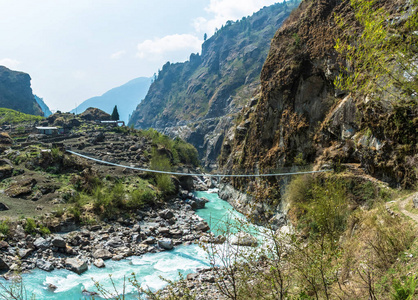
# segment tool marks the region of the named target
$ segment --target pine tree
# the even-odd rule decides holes
[[[117,121],[119,120],[119,114],[117,109],[117,105],[116,104],[111,115],[111,119]]]

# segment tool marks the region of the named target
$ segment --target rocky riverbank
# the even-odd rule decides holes
[[[181,191],[178,197],[169,201],[161,209],[137,211],[135,215],[128,219],[119,218],[118,221],[88,226],[82,226],[78,229],[67,233],[50,235],[43,237],[38,234],[34,236],[26,233],[20,223],[16,226],[10,239],[0,241],[0,270],[8,271],[3,277],[8,278],[15,272],[24,272],[37,268],[47,271],[64,268],[80,274],[87,270],[89,265],[93,264],[98,267],[104,267],[107,259],[118,260],[131,256],[170,250],[175,246],[186,243],[190,243],[199,239],[203,233],[209,230],[208,224],[195,213],[194,209],[203,208],[206,202],[205,198],[198,198],[186,191]]]

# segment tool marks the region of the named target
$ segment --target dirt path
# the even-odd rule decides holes
[[[398,207],[401,213],[409,217],[415,221],[418,225],[418,214],[415,214],[407,210],[406,209],[407,204],[412,202],[412,200],[417,194],[418,196],[418,192],[416,192],[406,198],[406,199],[399,202],[398,203]]]

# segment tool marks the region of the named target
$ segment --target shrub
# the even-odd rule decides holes
[[[43,236],[50,235],[51,233],[48,227],[46,227],[41,224],[40,223],[39,230],[40,234]]]
[[[135,190],[130,193],[129,197],[129,201],[127,203],[127,207],[131,209],[135,209],[142,208],[146,205],[148,204],[148,205],[153,203],[156,197],[155,192],[154,192],[150,190]]]
[[[299,228],[306,232],[310,232],[311,236],[319,235],[321,236],[328,235],[333,241],[345,228],[349,212],[348,207],[348,200],[344,183],[342,180],[338,179],[315,177],[308,175],[299,176],[292,180],[287,189],[286,193],[286,197],[291,207],[291,210],[297,220]]]
[[[151,169],[155,170],[166,171],[170,171],[171,169],[171,165],[170,161],[167,157],[163,155],[158,153],[154,148],[153,151],[151,162]],[[163,174],[157,173],[153,176],[155,176],[157,186],[163,195],[171,194],[175,189],[175,187],[169,175],[167,174]]]
[[[5,220],[5,221],[0,222],[0,233],[1,233],[6,236],[8,236],[10,228],[9,227],[9,221]]]
[[[414,275],[413,275],[406,279],[406,280],[403,284],[400,280],[395,280],[393,283],[393,287],[395,291],[393,295],[393,299],[398,300],[412,300],[414,297],[415,290],[416,288],[417,282],[414,277]]]
[[[26,221],[26,223],[24,227],[24,231],[27,233],[32,235],[36,233],[36,225],[35,220],[31,218],[27,218]]]

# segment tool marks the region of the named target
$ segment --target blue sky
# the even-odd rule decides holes
[[[140,0],[0,0],[0,64],[12,69],[26,72],[31,75],[33,92],[43,98],[52,110],[69,111],[86,99],[99,95],[134,78],[142,76],[151,77],[166,61],[175,62],[187,60],[191,53],[200,52],[204,32],[210,36],[228,20],[237,20],[277,1],[273,0],[160,0],[156,1]]]

